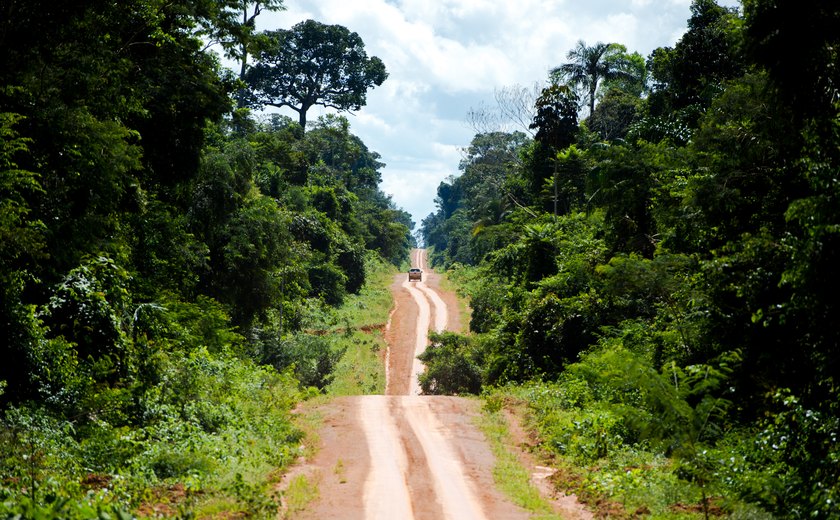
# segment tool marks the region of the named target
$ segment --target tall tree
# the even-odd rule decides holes
[[[749,0],[743,3],[746,20],[746,36],[745,46],[751,58],[766,68],[782,99],[793,107],[801,116],[826,116],[830,120],[834,113],[832,105],[840,98],[840,73],[837,68],[840,39],[836,28],[840,22],[840,5],[829,0],[810,0],[801,3],[771,2],[759,0]]]
[[[530,128],[536,131],[535,140],[548,147],[558,150],[571,145],[578,127],[577,114],[578,99],[575,93],[565,85],[554,84],[543,89],[535,104],[536,113]]]
[[[565,85],[555,83],[543,89],[535,104],[535,116],[530,128],[536,130],[535,143],[526,156],[528,165],[525,170],[531,196],[536,200],[541,197],[546,178],[552,177],[556,181],[557,173],[555,161],[557,152],[569,146],[574,142],[578,129],[578,97],[574,90]]]
[[[694,0],[691,7],[692,16],[688,21],[688,30],[674,48],[675,54],[671,63],[678,104],[683,105],[699,103],[707,107],[713,98],[723,90],[722,83],[727,80],[739,77],[744,71],[743,61],[740,55],[740,33],[732,28],[737,26],[737,13],[733,10],[718,5],[715,0]]]
[[[600,82],[629,76],[622,57],[626,52],[626,48],[620,44],[599,42],[590,47],[583,40],[579,40],[577,44],[566,56],[570,61],[559,66],[550,71],[551,76],[556,80],[563,80],[585,90],[590,114],[594,111],[596,96]]]
[[[366,104],[367,89],[381,85],[388,76],[385,66],[379,58],[367,56],[361,36],[340,25],[327,25],[311,20],[307,20],[296,25],[290,30],[266,31],[267,42],[257,56],[257,63],[246,72],[245,78],[252,90],[251,103],[256,106],[288,107],[298,113],[300,126],[305,128],[308,110],[313,106],[318,105],[343,111],[357,110]]]

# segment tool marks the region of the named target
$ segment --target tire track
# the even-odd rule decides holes
[[[424,352],[428,343],[428,332],[430,324],[431,308],[429,301],[425,296],[422,291],[414,287],[411,282],[405,281],[402,285],[410,294],[419,310],[416,324],[415,341],[411,372],[411,381],[409,387],[409,395],[420,395],[421,391],[419,380],[419,376],[424,370],[424,364],[416,357]]]
[[[468,475],[446,434],[447,430],[430,407],[430,398],[409,396],[400,398],[402,410],[413,432],[417,436],[425,455],[425,463],[431,474],[435,493],[441,505],[444,519],[451,520],[473,519],[477,520],[486,519],[481,503]]]
[[[411,282],[407,280],[401,285],[407,290],[418,307],[419,313],[416,328],[415,346],[411,372],[412,379],[410,385],[409,395],[418,395],[422,394],[418,376],[426,369],[417,357],[424,352],[429,342],[428,335],[431,325],[430,317],[434,315],[434,331],[443,333],[448,324],[448,310],[447,306],[438,293],[428,286],[425,281]],[[412,266],[424,270],[424,276],[428,276],[425,272],[427,264],[425,250],[417,249],[412,252]]]
[[[413,518],[413,510],[406,483],[408,465],[405,451],[400,442],[400,435],[387,401],[390,398],[383,396],[368,396],[360,401],[360,414],[371,461],[375,461],[365,482],[363,492],[365,508],[365,518],[373,520],[390,520],[396,518]],[[366,425],[377,425],[377,428],[367,428]],[[380,500],[379,497],[388,497],[388,500]]]

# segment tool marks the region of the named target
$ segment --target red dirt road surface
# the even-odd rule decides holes
[[[388,379],[386,395],[339,398],[322,407],[324,426],[320,432],[320,446],[315,459],[295,469],[292,474],[306,472],[318,488],[318,498],[304,510],[290,514],[293,518],[306,519],[436,520],[525,519],[530,517],[527,511],[511,503],[494,488],[493,475],[494,458],[481,432],[475,427],[473,419],[479,412],[476,401],[457,397],[422,396],[416,375],[424,369],[415,356],[426,348],[429,330],[460,330],[456,296],[439,290],[439,276],[427,268],[425,250],[413,250],[411,266],[423,269],[422,281],[408,282],[406,273],[396,276],[391,288],[396,303],[385,335],[389,346],[386,361]]]

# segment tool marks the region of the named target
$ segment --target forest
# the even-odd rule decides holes
[[[340,52],[352,51],[357,61],[346,65],[330,89],[343,92],[339,100],[320,95],[301,100],[265,85],[272,74],[250,79],[251,55],[268,64],[281,37],[298,34],[304,26],[271,35],[254,33],[254,19],[263,9],[280,10],[283,2],[156,0],[66,2],[3,0],[0,27],[0,336],[0,518],[129,518],[149,503],[178,502],[177,497],[226,497],[218,509],[252,515],[277,510],[266,477],[298,457],[301,433],[290,421],[290,410],[302,399],[326,386],[341,353],[307,332],[330,327],[342,302],[361,291],[370,275],[406,261],[411,241],[411,217],[378,188],[384,163],[351,130],[346,117],[332,114],[307,123],[278,115],[256,117],[254,107],[285,102],[302,111],[319,102],[353,111],[364,105],[364,92],[388,77],[381,60],[366,57],[360,37],[344,28],[311,22],[305,25],[310,42],[321,36]],[[241,75],[224,69],[209,41],[243,64]],[[183,511],[169,510],[171,516],[191,517],[189,502]]]
[[[365,106],[365,93],[387,81],[385,63],[366,55],[358,34],[311,20],[285,30],[255,32],[260,12],[284,9],[283,0],[147,0],[71,2],[0,0],[0,459],[0,518],[124,519],[158,514],[150,504],[171,503],[167,516],[273,516],[279,506],[270,492],[278,474],[300,455],[303,433],[291,419],[296,405],[330,386],[343,352],[318,332],[336,327],[351,335],[339,307],[366,290],[376,275],[404,265],[414,238],[411,217],[380,190],[382,158],[357,137],[342,114],[306,119],[315,104],[349,112]],[[558,485],[592,503],[607,499],[620,504],[613,517],[688,515],[742,518],[840,518],[840,339],[835,260],[840,259],[840,6],[829,0],[744,0],[739,10],[721,7],[713,0],[693,0],[684,36],[645,57],[617,42],[581,42],[551,69],[521,129],[482,128],[465,149],[458,176],[439,184],[435,211],[423,220],[417,235],[471,304],[470,333],[433,335],[425,360],[424,393],[479,394],[490,412],[515,403],[526,408],[544,448],[564,470]],[[300,116],[257,115],[263,107],[288,107]],[[242,66],[235,72],[224,68],[212,45]]]
[[[839,7],[833,2],[745,0],[741,9],[723,8],[711,0],[693,0],[686,32],[673,47],[661,47],[645,58],[619,43],[580,43],[552,68],[533,106],[533,116],[516,130],[486,128],[474,136],[459,166],[460,174],[438,185],[435,211],[422,221],[421,233],[436,265],[448,269],[471,302],[470,335],[439,334],[426,354],[425,392],[484,394],[496,408],[513,399],[524,403],[534,417],[544,447],[570,465],[569,491],[611,496],[646,514],[681,482],[694,489],[681,503],[702,505],[702,515],[727,514],[742,518],[840,518],[840,423],[838,301],[840,245],[840,73]],[[511,115],[523,102],[509,91],[499,98],[500,110]]]

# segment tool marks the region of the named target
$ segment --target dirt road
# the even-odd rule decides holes
[[[427,269],[425,251],[413,250],[411,264],[424,270],[422,282],[408,282],[405,274],[396,275],[391,288],[396,303],[385,335],[389,345],[386,361],[388,380],[386,395],[343,398],[335,400],[323,408],[324,426],[320,433],[320,448],[314,460],[298,470],[308,471],[318,486],[318,499],[293,518],[308,519],[380,519],[384,520],[439,519],[526,519],[530,514],[511,503],[496,490],[492,475],[494,458],[481,432],[475,427],[473,419],[478,413],[476,401],[455,397],[421,396],[417,376],[423,368],[415,357],[426,348],[429,330],[460,330],[456,296],[439,289],[439,276]]]
[[[412,266],[423,269],[422,280],[418,282],[409,282],[405,274],[396,275],[390,289],[394,299],[394,306],[386,333],[386,340],[389,346],[386,358],[387,387],[386,395],[418,395],[420,390],[415,376],[423,367],[415,357],[426,348],[428,331],[432,322],[437,330],[460,330],[460,322],[457,310],[457,301],[454,295],[445,293],[440,297],[439,282],[439,275],[427,269],[425,252],[421,250],[413,250],[411,254]]]

